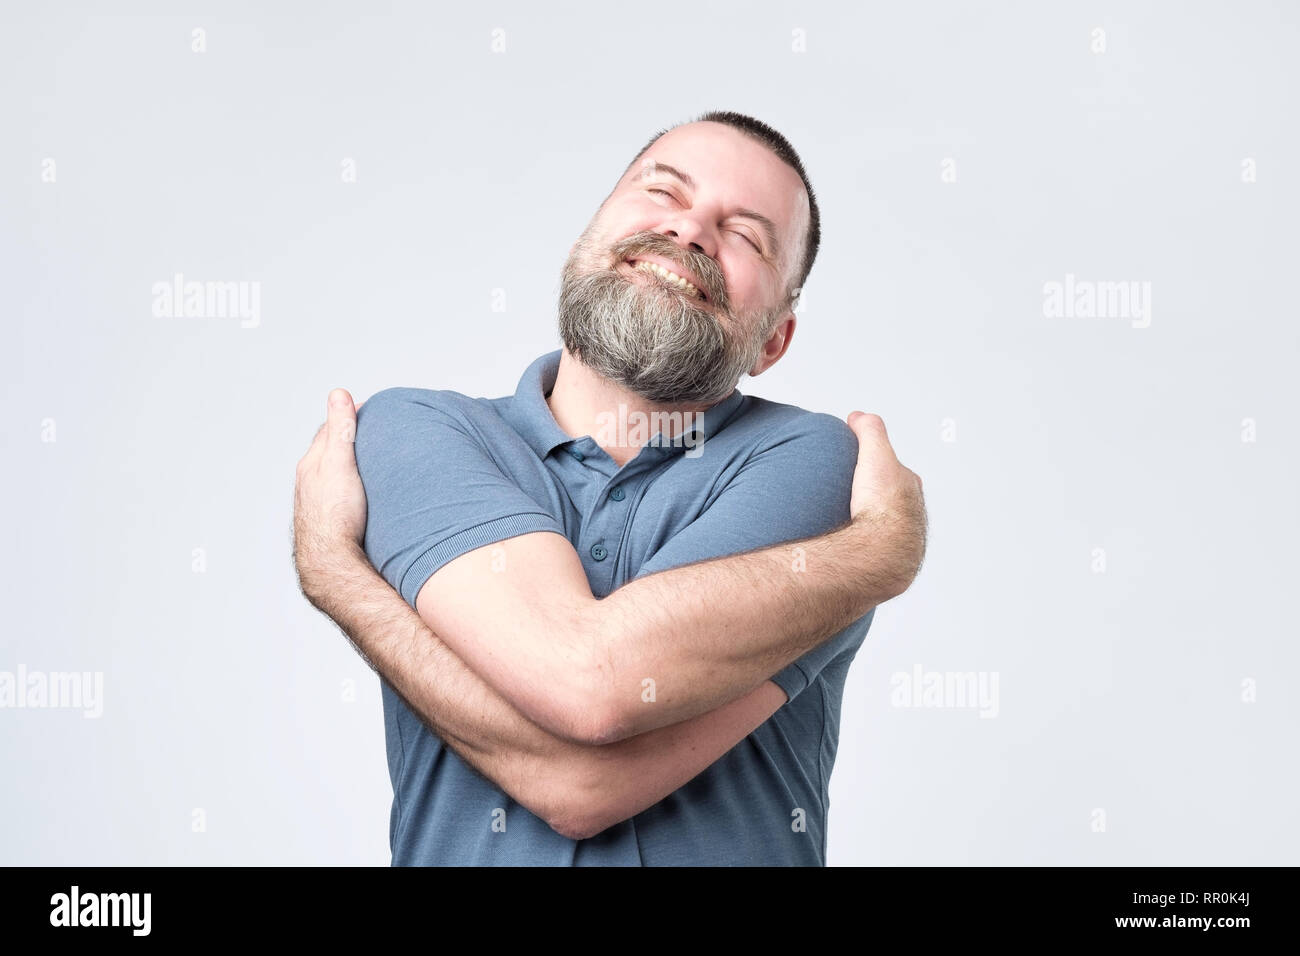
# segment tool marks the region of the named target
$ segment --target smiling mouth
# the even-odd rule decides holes
[[[709,301],[706,293],[689,280],[672,271],[648,260],[628,259],[623,263],[634,271],[647,273],[657,278],[664,284],[675,288],[692,298],[706,303]]]

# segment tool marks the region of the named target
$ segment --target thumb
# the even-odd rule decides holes
[[[861,451],[887,451],[891,456],[893,452],[883,420],[879,415],[855,410],[848,415],[847,422],[858,438]]]
[[[356,413],[352,397],[346,389],[336,388],[330,392],[327,405],[327,423],[329,439],[326,452],[330,456],[342,454],[350,459],[354,454],[353,443],[355,442],[356,422]]]

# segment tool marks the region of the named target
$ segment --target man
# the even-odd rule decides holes
[[[327,421],[298,467],[294,553],[304,595],[333,619],[381,676],[394,803],[389,828],[394,865],[824,865],[829,782],[844,678],[878,605],[908,588],[924,556],[925,515],[919,478],[897,462],[879,417],[853,412],[848,421],[742,395],[735,387],[742,374],[758,375],[785,355],[796,323],[792,307],[820,241],[817,205],[801,163],[784,138],[759,121],[733,113],[711,113],[657,135],[633,161],[570,252],[563,274],[558,319],[564,348],[533,361],[511,397],[475,400],[453,392],[395,387],[372,397],[356,414],[346,391],[331,392]]]

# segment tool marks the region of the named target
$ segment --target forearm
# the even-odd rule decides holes
[[[617,740],[694,717],[743,695],[880,604],[905,591],[920,560],[917,541],[894,526],[894,518],[862,517],[828,534],[660,572],[631,582],[588,610],[594,619],[587,631],[601,647],[597,657],[607,669],[603,682],[614,695],[607,740]],[[642,703],[648,679],[654,681],[655,706]]]
[[[769,683],[717,710],[685,722],[605,746],[579,743],[551,734],[528,720],[472,671],[379,576],[361,554],[340,555],[327,587],[308,597],[342,629],[369,664],[384,678],[423,721],[467,763],[560,833],[576,839],[588,837],[653,805],[703,771],[764,721],[786,700],[783,691]]]
[[[673,568],[632,581],[600,601],[593,597],[579,559],[567,539],[551,533],[521,535],[450,562],[426,584],[417,601],[420,613],[479,676],[531,720],[550,731],[581,743],[607,744],[693,718],[740,697],[884,601],[906,589],[920,562],[913,516],[861,517],[828,534]]]
[[[359,548],[337,551],[329,568],[317,568],[304,577],[303,594],[344,632],[367,664],[386,680],[440,738],[513,796],[513,757],[544,758],[554,755],[556,745],[566,743],[527,720],[467,667],[385,580],[375,571]]]

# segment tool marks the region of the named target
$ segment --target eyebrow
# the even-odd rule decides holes
[[[774,258],[780,258],[780,246],[775,225],[771,219],[756,211],[746,208],[741,208],[735,211],[734,215],[755,221],[763,228]],[[666,163],[649,160],[654,175],[662,173],[678,180],[691,191],[695,191],[696,184],[690,175]],[[645,178],[645,166],[635,175],[638,180]]]

